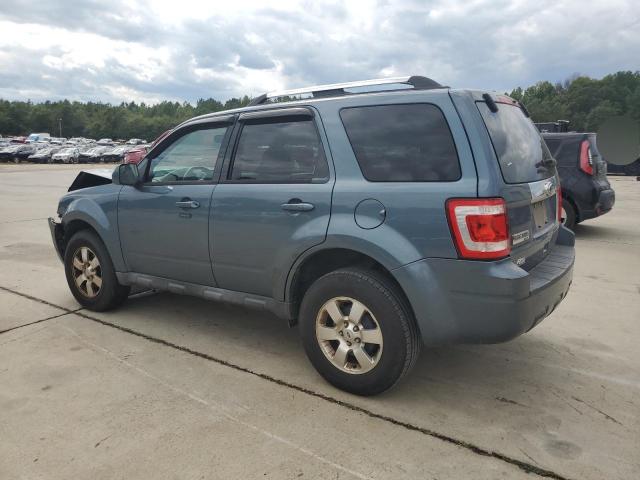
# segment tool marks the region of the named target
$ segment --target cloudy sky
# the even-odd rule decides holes
[[[245,94],[254,96],[268,90],[408,74],[423,74],[450,86],[508,90],[516,86],[527,86],[539,80],[559,81],[576,73],[599,77],[617,70],[640,70],[640,10],[637,0],[470,0],[457,2],[441,1],[313,1],[173,0],[161,1],[105,0],[1,0],[0,5],[0,98],[42,101],[59,99],[156,102],[164,99],[193,101],[210,97],[222,100]]]

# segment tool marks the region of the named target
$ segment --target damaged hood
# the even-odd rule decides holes
[[[72,183],[67,192],[69,192],[85,188],[108,184],[112,183],[112,175],[115,169],[111,168],[84,170],[79,173]]]

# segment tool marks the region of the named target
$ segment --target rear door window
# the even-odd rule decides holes
[[[252,183],[296,183],[325,182],[329,176],[328,166],[317,129],[312,119],[285,121],[275,118],[258,122],[245,123],[242,128],[235,153],[229,179],[233,181]]]
[[[340,115],[354,153],[364,177],[371,182],[418,182],[457,181],[461,175],[459,160],[452,135],[444,116],[439,108],[430,104],[405,104],[401,105],[387,105],[347,108],[341,110]]]
[[[502,103],[498,103],[498,112],[492,112],[485,102],[477,102],[477,106],[482,116],[490,136],[497,157],[499,162],[502,175],[506,183],[527,183],[542,180],[555,175],[556,171],[553,159],[544,141],[533,124],[518,106]]]

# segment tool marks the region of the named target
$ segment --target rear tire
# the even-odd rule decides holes
[[[373,271],[352,269],[344,269],[328,273],[314,282],[306,293],[302,302],[299,318],[301,336],[307,356],[318,372],[330,383],[340,389],[359,395],[375,395],[392,387],[412,369],[418,357],[421,347],[421,339],[412,313],[402,295],[391,281],[384,276]]]
[[[562,213],[563,225],[572,231],[575,227],[576,223],[576,213],[574,207],[568,200],[564,199],[562,201],[562,208],[563,212]]]
[[[130,287],[119,284],[115,272],[111,258],[104,244],[96,234],[89,230],[81,230],[73,235],[67,244],[65,249],[64,260],[65,272],[69,288],[76,299],[83,307],[93,311],[105,311],[115,308],[123,303],[129,295]]]

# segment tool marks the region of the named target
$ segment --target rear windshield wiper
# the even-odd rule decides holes
[[[534,166],[539,167],[543,166],[549,168],[555,167],[557,166],[557,162],[553,157],[549,157],[539,162]]]

